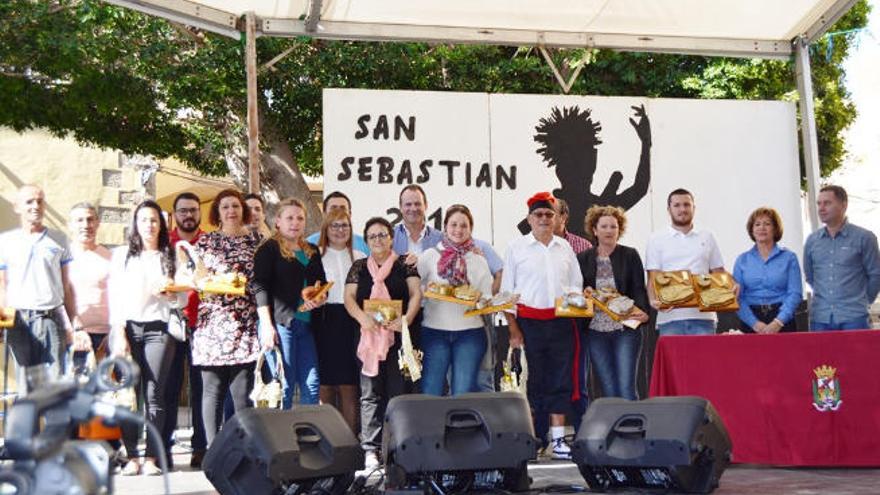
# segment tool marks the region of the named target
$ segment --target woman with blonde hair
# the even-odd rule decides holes
[[[277,339],[281,350],[285,380],[283,395],[283,406],[286,410],[292,406],[293,386],[300,386],[300,404],[318,404],[319,380],[316,348],[311,324],[312,320],[311,311],[321,305],[324,301],[304,300],[301,293],[305,287],[326,279],[317,247],[307,242],[304,236],[306,224],[306,207],[300,200],[291,198],[281,201],[276,210],[274,235],[259,245],[254,260],[254,289],[260,322],[261,343],[264,351],[272,350]]]
[[[352,248],[353,238],[352,226],[348,211],[341,209],[335,209],[325,213],[318,244],[322,256],[321,260],[328,282],[335,283],[329,290],[327,302],[314,325],[318,356],[319,375],[321,379],[320,396],[322,403],[332,404],[338,408],[353,431],[357,432],[358,392],[360,367],[356,352],[360,334],[358,323],[347,313],[344,304],[344,290],[346,277],[354,261],[366,258],[366,254]]]

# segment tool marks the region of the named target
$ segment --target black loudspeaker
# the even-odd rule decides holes
[[[709,401],[699,397],[659,397],[641,401],[606,398],[595,400],[584,415],[572,452],[572,457],[591,489],[603,491],[610,488],[653,488],[694,493],[709,493],[717,487],[721,476],[731,459],[731,443],[724,424]]]
[[[390,489],[420,489],[436,485],[448,493],[497,488],[514,491],[528,490],[530,482],[527,470],[527,461],[536,458],[537,446],[529,406],[524,395],[512,392],[499,393],[475,393],[449,397],[436,397],[424,395],[402,395],[391,400],[386,411],[383,434],[383,454],[386,465],[386,487]]]
[[[354,479],[354,472],[364,467],[364,454],[354,435],[338,411],[330,405],[298,406],[293,410],[261,409],[246,409],[239,412],[226,422],[206,453],[202,465],[205,475],[222,495],[297,494],[317,489],[327,494],[340,494],[346,491]]]

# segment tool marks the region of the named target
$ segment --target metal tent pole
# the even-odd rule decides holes
[[[816,203],[820,177],[820,172],[817,135],[814,109],[813,92],[809,54],[809,44],[805,38],[799,38],[794,41],[795,47],[796,77],[799,100],[799,106],[801,118],[801,129],[803,157],[806,170],[808,210],[811,227],[813,231],[819,228],[819,222]]]

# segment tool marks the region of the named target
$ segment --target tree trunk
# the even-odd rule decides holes
[[[322,213],[317,203],[313,201],[310,191],[303,175],[299,169],[296,160],[288,143],[268,120],[262,111],[260,121],[261,131],[261,138],[268,146],[268,150],[264,149],[261,158],[261,183],[264,199],[267,205],[267,218],[274,218],[275,206],[280,200],[292,197],[299,199],[305,203],[307,210],[307,222],[306,233],[319,231],[322,220]]]

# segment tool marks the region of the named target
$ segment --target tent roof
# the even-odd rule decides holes
[[[788,57],[792,51],[792,41],[801,36],[812,42],[854,4],[855,0],[588,0],[340,0],[104,0],[109,2],[235,37],[240,37],[239,18],[248,12],[256,14],[259,34],[275,36],[310,36],[333,39],[417,41],[570,47],[592,47],[624,50],[774,58]]]

